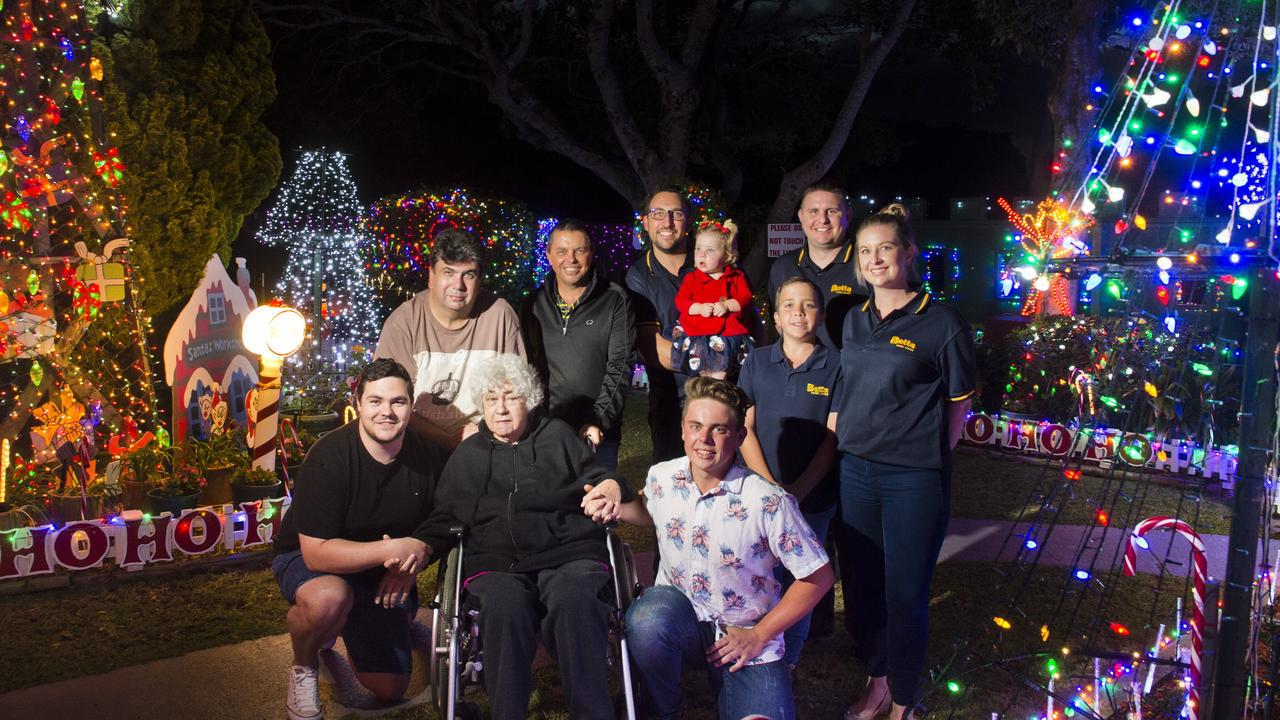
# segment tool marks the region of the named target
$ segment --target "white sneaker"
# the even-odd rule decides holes
[[[291,669],[286,707],[289,720],[323,720],[324,712],[318,689],[318,670],[295,665]]]

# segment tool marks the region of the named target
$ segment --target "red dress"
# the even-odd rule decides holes
[[[744,274],[735,267],[727,266],[719,278],[714,278],[697,268],[685,275],[675,300],[676,305],[680,313],[679,323],[687,336],[700,336],[719,335],[724,336],[745,335],[750,333],[741,318],[752,301],[751,291]],[[737,312],[730,312],[721,317],[707,317],[689,314],[689,308],[696,303],[714,303],[723,299],[733,299],[739,303],[741,310]]]

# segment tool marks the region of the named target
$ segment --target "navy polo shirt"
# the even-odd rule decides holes
[[[840,349],[842,340],[841,331],[846,315],[868,298],[865,291],[856,278],[854,269],[856,261],[853,242],[848,242],[827,267],[819,268],[809,256],[807,245],[779,256],[770,268],[768,287],[768,299],[770,307],[775,303],[778,289],[783,282],[793,276],[802,276],[815,283],[821,292],[825,315],[824,326],[819,326],[817,336],[830,348]]]
[[[827,434],[826,421],[840,382],[841,371],[839,356],[819,341],[810,356],[799,366],[793,368],[784,355],[780,342],[756,349],[745,359],[739,378],[739,385],[755,406],[755,431],[770,473],[775,480],[784,486],[789,485],[806,469]],[[834,506],[837,499],[837,462],[828,474],[800,504],[802,512],[811,513],[826,510]]]
[[[675,304],[675,299],[685,275],[693,269],[692,256],[687,254],[678,275],[672,275],[654,256],[654,251],[650,248],[632,264],[625,276],[625,284],[630,294],[637,325],[658,324],[663,337],[670,340],[673,328],[678,324],[679,311]]]
[[[932,302],[928,293],[921,293],[882,320],[870,299],[846,316],[841,357],[842,381],[835,403],[839,449],[872,461],[917,468],[949,469],[951,452],[948,436],[948,401],[961,401],[971,396],[975,390],[976,356],[971,331],[963,317],[954,308]]]

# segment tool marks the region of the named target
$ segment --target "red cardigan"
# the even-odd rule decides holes
[[[687,336],[721,335],[726,336],[749,334],[749,330],[741,319],[752,302],[751,291],[743,272],[731,266],[726,268],[719,278],[713,278],[699,269],[695,269],[685,275],[675,300],[676,305],[680,312],[679,322]],[[722,317],[707,317],[689,314],[689,308],[696,303],[714,303],[723,299],[736,299],[741,307],[741,313],[730,312]]]

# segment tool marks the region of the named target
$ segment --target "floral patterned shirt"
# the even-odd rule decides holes
[[[688,457],[680,457],[651,466],[645,486],[645,503],[656,525],[661,560],[655,584],[675,586],[690,598],[699,621],[721,621],[729,625],[751,627],[779,602],[781,585],[772,574],[779,562],[797,578],[810,576],[829,561],[822,545],[803,518],[793,496],[737,463],[717,486],[706,493],[700,493],[692,477]],[[782,659],[784,646],[781,634],[768,642],[761,654],[747,664],[756,665]]]

